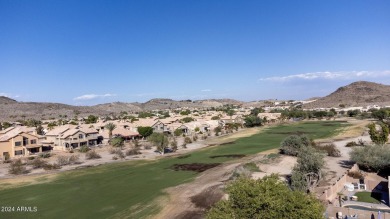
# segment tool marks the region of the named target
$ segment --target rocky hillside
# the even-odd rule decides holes
[[[319,98],[318,100],[304,105],[304,108],[336,107],[339,108],[341,104],[346,106],[344,107],[361,106],[375,105],[384,106],[390,106],[390,86],[371,82],[363,81],[358,81],[343,87],[338,88],[336,91],[325,97]]]
[[[204,108],[217,107],[226,104],[232,104],[239,105],[243,102],[229,99],[211,100],[200,100],[196,101],[186,100],[177,101],[169,99],[153,99],[145,103],[130,103],[116,102],[104,104],[100,104],[95,106],[75,106],[57,103],[18,102],[9,98],[0,96],[0,121],[13,121],[32,118],[37,119],[45,119],[58,118],[65,115],[69,118],[73,118],[76,114],[81,117],[89,116],[90,114],[102,116],[113,114],[118,114],[123,111],[131,113],[154,110],[174,109],[183,107],[194,108]]]

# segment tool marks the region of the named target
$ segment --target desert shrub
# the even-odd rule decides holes
[[[252,172],[259,172],[260,170],[257,165],[253,162],[250,162],[245,164],[244,163],[243,167],[248,170]]]
[[[198,140],[198,136],[194,135],[193,137],[193,141],[196,142]]]
[[[88,146],[84,145],[79,148],[79,152],[84,153],[88,152],[89,150],[90,152],[90,148]]]
[[[374,171],[378,171],[383,170],[387,168],[390,168],[390,147],[386,145],[369,145],[371,146],[359,147],[354,147],[350,153],[350,159],[358,164],[361,168]]]
[[[79,160],[79,155],[73,155],[67,156],[61,155],[57,157],[57,163],[59,166],[63,166],[67,165],[76,164]]]
[[[327,154],[327,156],[335,157],[339,157],[341,156],[341,152],[340,151],[335,145],[336,144],[330,143],[332,144],[320,145],[316,145],[318,144],[312,145],[315,149],[326,152]]]
[[[171,148],[174,152],[177,151],[178,147],[178,144],[176,139],[174,137],[173,140],[170,145],[171,145]]]
[[[92,150],[88,151],[85,155],[86,159],[97,159],[101,158],[101,154],[100,156],[95,150]]]
[[[361,139],[358,139],[358,144],[361,146],[365,146],[365,142]]]
[[[17,175],[24,174],[25,174],[29,172],[26,168],[21,159],[17,159],[13,161],[10,164],[8,171],[11,174]]]
[[[182,144],[182,148],[185,148],[183,149],[187,148],[187,144],[185,142]]]
[[[202,135],[201,139],[202,137],[202,141],[203,140],[207,139],[209,137],[206,135]]]
[[[182,129],[176,129],[174,132],[174,136],[179,136],[183,135],[183,133]]]
[[[352,147],[359,146],[359,144],[354,141],[350,141],[352,142],[348,142],[345,146],[346,147]]]
[[[112,138],[110,141],[110,143],[113,147],[117,147],[122,148],[124,145],[124,139],[120,137],[114,137],[116,138]]]
[[[231,180],[235,180],[235,179],[243,177],[246,178],[250,178],[252,173],[249,169],[242,167],[244,166],[240,166],[236,168],[235,168],[233,172],[231,177],[230,178]]]
[[[118,158],[115,154],[112,159],[114,160],[118,160]]]
[[[118,149],[115,153],[118,158],[123,159],[125,158],[125,153],[124,155],[123,151],[119,150]]]
[[[145,150],[149,150],[152,149],[152,146],[148,145],[145,145],[144,148]]]
[[[38,154],[38,157],[43,158],[50,158],[51,156],[52,155],[48,152],[44,153],[42,153]]]
[[[33,160],[28,163],[33,166],[34,169],[43,168],[46,164],[47,166],[47,161],[43,160],[43,158],[37,158]]]
[[[192,143],[192,141],[190,137],[185,137],[184,141],[187,145],[188,144]]]
[[[300,151],[304,148],[308,147],[310,145],[310,141],[308,137],[304,135],[290,135],[281,142],[281,149],[280,149],[282,153],[293,156],[297,156]]]
[[[360,179],[364,178],[364,176],[361,171],[348,171],[348,176],[349,176],[355,179]]]
[[[29,157],[26,159],[30,160],[30,161],[35,159],[35,157]]]
[[[191,202],[195,204],[197,207],[205,209],[209,209],[210,208],[222,198],[224,194],[223,193],[220,189],[214,187],[210,187],[204,190],[200,193],[196,195],[191,197]]]
[[[134,148],[132,149],[130,149],[126,151],[126,156],[137,155],[142,153],[138,150],[139,149]]]
[[[56,164],[47,164],[42,168],[45,170],[50,170],[59,169],[62,167],[60,165]]]

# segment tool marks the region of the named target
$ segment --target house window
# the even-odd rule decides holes
[[[30,141],[32,145],[33,144],[36,144],[37,141],[35,139]]]
[[[21,150],[17,151],[15,151],[15,155],[22,155],[23,153],[23,151]]]
[[[79,139],[83,139],[84,138],[83,134],[79,134]]]
[[[17,142],[15,142],[15,146],[21,146],[22,143],[19,141]]]

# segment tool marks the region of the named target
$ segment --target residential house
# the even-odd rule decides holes
[[[14,157],[25,156],[36,153],[42,152],[42,145],[40,144],[39,137],[33,134],[29,129],[25,127],[20,126],[18,127],[10,127],[0,132],[0,156],[3,160],[6,157],[12,158]]]
[[[73,148],[77,148],[77,147],[86,145],[87,146],[96,145],[98,142],[98,130],[91,128],[83,128],[79,126],[69,125],[59,126],[45,134],[46,140],[42,142],[45,146],[49,145],[53,147],[54,150],[67,150]]]

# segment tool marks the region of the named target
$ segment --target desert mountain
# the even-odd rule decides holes
[[[364,81],[358,81],[345,86],[339,88],[328,96],[320,98],[313,102],[304,105],[304,108],[322,108],[335,107],[340,108],[340,105],[345,105],[345,107],[362,106],[376,105],[383,106],[390,106],[390,86],[377,83],[370,82]]]
[[[21,119],[27,119],[31,118],[40,119],[45,119],[58,118],[65,115],[69,118],[73,118],[76,114],[82,117],[90,115],[90,114],[102,116],[113,114],[118,114],[123,111],[131,113],[143,111],[173,109],[185,107],[192,108],[205,108],[216,107],[228,104],[240,105],[242,102],[230,99],[221,99],[199,100],[195,101],[185,100],[178,101],[170,99],[153,99],[143,103],[132,103],[116,102],[96,105],[94,106],[74,106],[65,104],[57,103],[22,102],[19,102],[9,98],[0,96],[0,121],[13,121]]]

